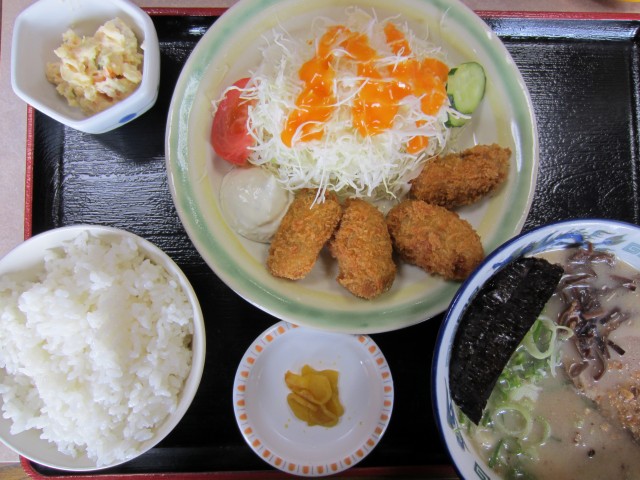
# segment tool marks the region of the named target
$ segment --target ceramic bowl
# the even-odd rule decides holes
[[[0,277],[8,276],[17,282],[36,281],[43,271],[44,258],[49,252],[73,241],[86,233],[90,236],[98,237],[108,242],[119,243],[124,240],[132,240],[144,257],[164,269],[175,288],[182,289],[192,309],[193,335],[191,341],[192,358],[190,371],[184,382],[181,392],[171,411],[149,433],[149,437],[138,445],[134,455],[105,464],[100,464],[82,451],[75,457],[59,452],[55,444],[41,438],[39,430],[32,428],[16,434],[11,434],[12,421],[0,415],[0,440],[20,455],[36,463],[58,469],[69,471],[86,471],[99,470],[120,464],[146,452],[168,435],[185,414],[198,389],[204,366],[206,341],[203,317],[199,303],[194,291],[185,275],[169,256],[152,243],[132,233],[123,230],[102,226],[76,225],[51,230],[30,238],[13,249],[0,260]],[[101,348],[93,353],[106,352],[105,358],[109,358],[109,350]],[[68,387],[72,393],[77,391],[65,382],[60,387],[64,388]],[[0,408],[4,410],[5,403],[4,397],[0,395]],[[61,360],[73,363],[73,357],[68,355]],[[5,369],[0,376],[0,382],[6,373]],[[167,309],[171,310],[171,305],[167,305]],[[160,375],[160,382],[165,382]],[[130,398],[135,398],[132,391]],[[87,391],[81,387],[80,392]],[[97,403],[100,397],[95,397]],[[161,338],[158,343],[162,345]]]
[[[238,367],[233,388],[233,404],[237,423],[246,442],[257,455],[274,468],[297,476],[314,477],[335,474],[350,468],[365,458],[379,443],[390,421],[394,400],[394,388],[390,369],[382,352],[371,337],[320,331],[283,322],[279,322],[265,331],[249,346]],[[330,427],[316,425],[310,426],[295,416],[287,402],[289,391],[284,378],[286,372],[299,373],[305,364],[319,371],[327,369],[338,371],[338,397],[345,410],[337,424]]]
[[[239,0],[217,20],[195,47],[178,80],[171,103],[166,133],[166,154],[169,183],[178,214],[192,242],[212,270],[241,297],[277,318],[299,325],[347,333],[373,333],[393,330],[421,322],[444,311],[460,284],[430,276],[416,267],[400,262],[396,279],[389,291],[370,301],[358,299],[337,283],[338,267],[325,249],[308,277],[296,282],[272,277],[265,267],[269,245],[248,240],[235,232],[224,219],[219,193],[223,177],[232,166],[215,155],[209,141],[212,123],[212,104],[228,86],[244,76],[261,61],[260,51],[269,41],[269,34],[276,27],[303,42],[309,41],[314,21],[327,17],[338,23],[344,18],[345,9],[356,7],[376,14],[378,19],[394,18],[398,24],[406,23],[416,34],[443,48],[452,66],[472,59],[483,64],[489,79],[484,100],[475,120],[458,133],[453,147],[463,149],[478,143],[495,143],[510,147],[513,152],[508,180],[497,194],[458,212],[477,229],[487,253],[519,232],[528,212],[535,187],[538,164],[538,146],[535,120],[526,87],[516,66],[501,41],[477,15],[459,1],[401,0],[390,2],[383,0]]]
[[[452,343],[462,315],[471,298],[493,274],[506,264],[523,256],[531,256],[542,252],[576,247],[590,243],[597,249],[606,249],[636,269],[640,269],[640,227],[614,220],[594,219],[578,219],[559,222],[540,227],[523,234],[505,243],[492,252],[462,286],[453,299],[439,332],[434,355],[432,378],[432,401],[438,426],[453,462],[462,478],[495,479],[499,478],[473,448],[469,440],[461,431],[455,405],[451,397],[448,381],[449,377],[449,365]]]
[[[157,34],[151,18],[140,7],[128,0],[85,0],[79,1],[39,0],[21,12],[16,19],[14,26],[11,53],[11,82],[14,92],[23,100],[41,112],[70,127],[88,133],[99,134],[115,129],[133,120],[151,108],[157,99],[160,73],[160,55]],[[144,54],[142,82],[131,95],[103,111],[92,115],[85,114],[77,107],[69,106],[66,99],[57,92],[55,86],[47,81],[45,74],[46,63],[58,61],[53,51],[62,44],[62,34],[70,28],[81,36],[93,36],[99,27],[115,17],[119,17],[134,30]]]

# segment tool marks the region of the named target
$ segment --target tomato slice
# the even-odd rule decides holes
[[[225,160],[236,165],[246,165],[251,152],[249,148],[255,143],[247,129],[248,110],[250,103],[240,98],[241,94],[240,89],[244,88],[248,82],[250,78],[242,78],[233,84],[239,89],[229,89],[221,101],[214,116],[211,132],[211,143],[216,153]]]

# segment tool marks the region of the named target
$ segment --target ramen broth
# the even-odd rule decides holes
[[[608,346],[608,357],[603,374],[601,365],[590,365],[577,376],[575,367],[582,359],[575,344],[577,336],[558,331],[555,377],[548,368],[548,374],[536,378],[531,401],[524,399],[524,405],[531,405],[532,430],[520,440],[504,440],[504,429],[495,428],[496,415],[491,416],[486,412],[479,426],[468,424],[473,444],[489,465],[504,478],[621,479],[640,479],[640,444],[635,441],[629,429],[623,428],[607,403],[592,401],[606,396],[611,392],[630,391],[640,395],[640,287],[640,272],[622,261],[615,259],[612,265],[604,261],[590,263],[584,270],[593,269],[597,276],[589,281],[600,293],[597,298],[602,311],[622,312],[624,320],[605,337],[616,347]],[[567,300],[562,298],[562,281],[541,315],[557,324],[566,321]],[[565,278],[571,275],[570,258],[578,249],[546,252],[540,256],[551,262],[563,265],[566,271]],[[504,395],[499,401],[493,397],[498,394],[495,389],[486,409],[495,408],[497,402],[505,402]],[[518,430],[518,422],[523,422],[520,413],[509,419],[512,429]],[[521,345],[503,373],[513,367],[514,360],[519,353]],[[638,398],[635,398],[636,415],[640,415]]]

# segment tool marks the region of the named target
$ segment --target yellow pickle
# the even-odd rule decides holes
[[[304,365],[299,375],[288,370],[285,374],[285,383],[291,391],[287,397],[287,402],[296,417],[311,426],[318,425],[328,427],[335,426],[345,411],[339,399],[338,382],[338,372],[334,370],[324,370],[318,371],[308,365]]]

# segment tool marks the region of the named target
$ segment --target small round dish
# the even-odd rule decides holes
[[[308,477],[334,474],[352,467],[374,449],[385,431],[390,419],[394,398],[393,381],[389,367],[381,351],[369,336],[332,333],[301,327],[285,322],[279,322],[261,334],[247,350],[238,367],[233,388],[233,401],[235,416],[242,435],[257,455],[272,466],[288,473]],[[339,398],[346,411],[334,427],[309,426],[294,416],[287,403],[287,395],[290,391],[285,383],[284,376],[288,370],[297,373],[306,364],[318,370],[330,369],[339,371]]]
[[[30,238],[13,249],[0,260],[0,297],[2,301],[3,327],[0,342],[3,367],[0,371],[0,411],[0,441],[22,456],[38,464],[65,471],[95,471],[119,465],[151,449],[174,429],[188,409],[198,389],[204,367],[206,343],[203,315],[196,295],[186,276],[167,254],[150,242],[128,231],[105,226],[75,225],[47,231]],[[20,403],[19,422],[36,422],[34,426],[18,433],[11,432],[15,420],[6,417],[5,394],[19,390],[11,378],[19,374],[18,381],[45,387],[46,400],[41,401],[32,387],[30,397]],[[48,424],[51,411],[55,411],[58,440],[64,444],[80,428],[86,443],[76,434],[74,438],[79,446],[76,456],[61,452],[54,443],[43,438],[42,423]],[[17,295],[28,304],[39,298],[47,302],[45,309],[28,316],[31,327],[23,324],[20,316],[7,311]],[[70,272],[69,259],[63,251],[83,252],[74,256],[73,273],[68,274],[55,290],[56,302],[51,301],[52,283],[46,280],[56,271]],[[127,429],[138,433],[141,421],[135,413],[142,407],[152,414],[145,418],[147,431],[135,439],[124,439]],[[82,293],[92,290],[96,300],[77,301],[81,296],[76,290],[79,278],[86,278]],[[107,267],[92,270],[96,258],[106,259],[102,265],[125,265],[124,257],[130,259],[126,271]],[[188,351],[163,337],[171,334],[188,342]],[[25,365],[18,373],[6,371],[5,365],[19,362]],[[158,285],[162,290],[160,303],[146,299],[160,291]],[[117,398],[120,403],[107,413],[110,398]],[[16,399],[10,396],[8,402],[16,418]],[[89,358],[97,358],[99,367],[93,370]],[[163,321],[158,321],[159,303],[163,305]],[[102,244],[89,243],[89,238],[98,238]],[[112,396],[101,395],[106,385]],[[100,455],[91,457],[87,452],[89,448]],[[26,285],[30,296],[29,300],[21,287]],[[171,362],[160,360],[164,355],[170,355]],[[4,355],[17,355],[7,363]],[[149,354],[143,355],[138,345],[142,345]],[[91,424],[91,436],[87,434],[86,424]],[[77,407],[65,410],[66,402]],[[94,428],[93,423],[102,424],[102,429]],[[112,454],[116,447],[124,453]],[[108,320],[100,324],[99,315]],[[182,379],[182,385],[176,384],[177,377]],[[75,405],[70,399],[82,399]],[[183,293],[180,297],[168,291]],[[82,365],[74,370],[70,365]]]
[[[474,296],[493,274],[509,263],[521,257],[526,257],[551,251],[569,249],[590,244],[597,250],[606,250],[636,269],[640,269],[640,226],[609,219],[576,219],[562,221],[538,227],[514,238],[499,247],[487,257],[457,292],[448,310],[439,332],[436,343],[432,369],[432,402],[437,425],[444,443],[447,448],[455,467],[462,478],[477,478],[497,480],[503,478],[494,471],[482,455],[477,451],[460,422],[457,408],[453,400],[449,383],[449,372],[452,347],[456,333],[466,308]],[[557,445],[563,444],[562,440],[558,439]]]
[[[489,252],[519,232],[527,216],[535,188],[538,166],[537,127],[527,88],[517,67],[500,39],[473,11],[457,0],[399,0],[392,2],[377,0],[264,0],[257,9],[254,0],[239,0],[218,19],[198,43],[185,65],[175,88],[168,117],[165,146],[169,184],[177,211],[188,235],[203,258],[220,279],[244,299],[279,319],[300,325],[345,333],[375,333],[395,330],[429,319],[445,310],[460,284],[428,275],[417,267],[400,262],[394,283],[387,293],[369,301],[356,298],[337,283],[338,268],[328,252],[324,252],[307,277],[295,282],[273,277],[265,267],[269,245],[245,239],[234,231],[224,219],[219,192],[224,176],[232,166],[215,154],[209,142],[212,124],[212,101],[217,100],[224,89],[253,70],[261,62],[260,49],[268,45],[270,32],[277,27],[302,41],[308,41],[311,27],[316,19],[329,18],[339,24],[347,8],[359,8],[374,13],[379,18],[396,18],[398,23],[406,23],[418,35],[441,47],[452,65],[475,60],[484,66],[488,79],[484,100],[475,120],[464,128],[450,148],[461,150],[475,145],[496,143],[512,150],[511,168],[507,181],[497,194],[460,210],[460,215],[472,224],[481,238],[485,252]]]

